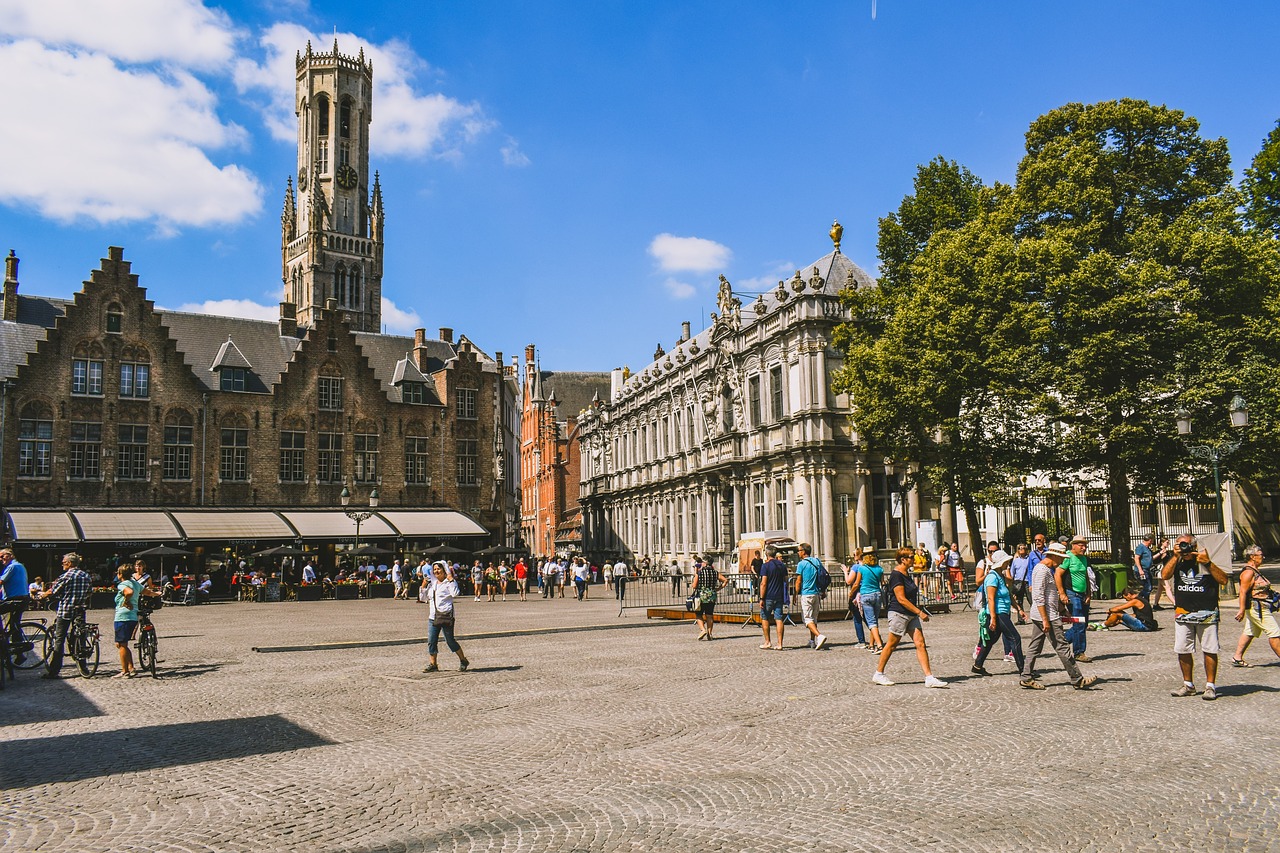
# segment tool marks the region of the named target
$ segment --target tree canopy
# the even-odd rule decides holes
[[[1187,486],[1188,464],[1174,427],[1174,410],[1188,406],[1209,438],[1226,427],[1225,402],[1236,392],[1258,393],[1276,377],[1276,349],[1267,336],[1278,314],[1276,244],[1243,225],[1225,140],[1202,138],[1196,120],[1177,110],[1130,99],[1089,105],[1066,104],[1031,123],[1015,186],[986,188],[965,169],[939,158],[918,170],[914,195],[881,221],[880,244],[885,260],[878,290],[846,294],[855,319],[837,338],[849,352],[836,386],[851,393],[854,425],[871,444],[901,458],[915,458],[966,510],[982,488],[1002,485],[1009,471],[1042,470],[1106,478],[1111,499],[1113,543],[1128,542],[1131,491]],[[1256,445],[1236,458],[1239,465],[1265,463]],[[1266,416],[1257,435],[1275,430]]]

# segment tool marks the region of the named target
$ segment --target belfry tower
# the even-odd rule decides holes
[[[369,175],[369,130],[372,101],[372,64],[365,59],[362,47],[356,57],[341,55],[336,39],[331,53],[314,53],[310,42],[296,57],[296,112],[298,123],[296,198],[292,178],[287,183],[282,216],[282,252],[283,302],[294,306],[299,327],[314,326],[317,314],[331,298],[356,330],[380,332],[383,249],[383,207],[378,175]]]

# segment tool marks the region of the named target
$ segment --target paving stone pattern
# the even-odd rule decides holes
[[[950,690],[926,690],[910,647],[895,655],[888,672],[899,686],[872,685],[873,655],[853,648],[851,624],[827,626],[834,646],[818,653],[801,647],[803,629],[791,628],[785,652],[761,652],[758,628],[720,625],[714,643],[696,642],[693,626],[651,622],[601,599],[459,604],[458,624],[474,671],[459,674],[455,657],[441,648],[442,672],[424,676],[425,647],[417,644],[272,653],[253,648],[355,640],[379,641],[425,636],[425,606],[392,601],[210,605],[157,612],[165,679],[108,680],[116,668],[109,648],[98,678],[43,681],[25,672],[0,697],[0,848],[7,851],[518,851],[1179,850],[1274,851],[1280,814],[1276,799],[1280,662],[1255,643],[1252,669],[1223,669],[1218,702],[1169,697],[1178,682],[1170,629],[1149,636],[1116,631],[1088,635],[1098,689],[1072,691],[1056,659],[1042,661],[1045,692],[1020,691],[1011,666],[992,656],[989,679],[967,678],[975,631],[973,614],[940,615],[926,626],[936,673],[951,680]],[[553,626],[585,629],[557,634],[524,633]],[[1233,648],[1238,629],[1228,621],[1222,635]]]

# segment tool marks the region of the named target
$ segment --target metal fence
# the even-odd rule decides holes
[[[692,591],[692,575],[670,574],[658,576],[628,578],[622,598],[618,598],[616,580],[606,589],[601,585],[592,585],[592,597],[605,593],[619,600],[619,611],[657,609],[684,610],[686,598]],[[911,575],[919,586],[919,605],[934,610],[967,606],[974,589],[971,578],[958,583],[949,583],[946,571],[928,571]],[[752,573],[723,573],[727,582],[718,594],[715,614],[759,619],[759,576]],[[831,584],[822,602],[821,611],[829,621],[836,612],[846,618],[850,595],[849,588],[844,579],[844,567],[836,565],[827,567],[831,577]],[[800,623],[800,607],[797,596],[793,593],[795,573],[788,576],[785,610],[792,622]],[[886,581],[892,569],[892,564],[882,564]]]
[[[1103,492],[1058,495],[1051,492],[1030,492],[1020,504],[996,506],[997,529],[992,533],[1003,543],[1015,543],[1023,539],[1024,530],[1028,527],[1034,532],[1045,533],[1052,539],[1080,534],[1089,538],[1089,552],[1110,552],[1112,548],[1110,502]],[[1220,509],[1212,498],[1198,500],[1185,496],[1165,496],[1149,498],[1136,498],[1130,502],[1130,533],[1127,546],[1131,551],[1148,532],[1157,537],[1173,538],[1184,533],[1196,535],[1218,532],[1220,524]]]

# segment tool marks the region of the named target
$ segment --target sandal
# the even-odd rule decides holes
[[[1239,668],[1251,668],[1253,665],[1249,663],[1242,659],[1237,659],[1233,657],[1231,660],[1231,666]]]
[[[773,648],[771,645],[766,643],[759,646],[760,650],[769,650]]]

